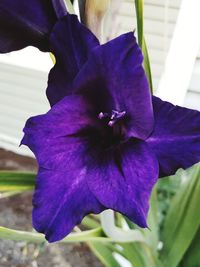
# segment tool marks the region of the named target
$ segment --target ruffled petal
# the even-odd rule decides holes
[[[46,114],[33,117],[28,120],[24,128],[24,136],[21,142],[21,144],[27,145],[35,155],[40,166],[46,169],[55,170],[64,170],[68,164],[65,158],[76,152],[79,154],[84,153],[86,148],[83,145],[84,140],[78,140],[73,142],[74,138],[73,135],[80,131],[85,129],[85,133],[87,133],[87,129],[94,125],[96,118],[92,118],[93,111],[91,106],[86,101],[83,97],[74,95],[66,97],[56,105],[48,112]]]
[[[82,24],[78,20],[77,16],[69,14],[62,19],[58,21],[53,30],[50,38],[51,50],[54,54],[56,58],[56,63],[54,67],[50,72],[47,91],[47,96],[51,105],[53,105],[67,95],[73,91],[72,83],[74,78],[80,70],[83,65],[87,60],[89,54],[91,50],[95,47],[99,45],[99,42],[95,36]]]
[[[94,49],[89,59],[75,79],[74,84],[75,90],[84,94],[91,98],[101,110],[103,112],[111,112],[111,110],[126,111],[127,115],[126,125],[129,137],[136,137],[141,139],[145,139],[149,136],[153,129],[153,122],[154,124],[151,96],[147,79],[142,66],[143,58],[140,48],[137,44],[133,32],[130,32]]]
[[[45,234],[46,239],[50,242],[54,242],[62,239],[71,232],[74,227],[81,222],[84,216],[90,213],[98,213],[102,211],[103,207],[91,192],[87,185],[84,166],[83,168],[78,152],[77,151],[75,157],[69,156],[66,155],[65,159],[68,163],[64,171],[53,171],[40,168],[36,182],[36,188],[33,199],[33,226],[37,231]]]
[[[32,45],[37,47],[43,51],[49,51],[49,42],[48,38],[51,31],[55,23],[61,15],[65,15],[67,13],[64,4],[62,0],[57,1],[56,4],[50,0],[36,0],[32,1],[22,0],[1,0],[0,3],[0,52],[5,53],[21,49],[27,46]]]
[[[45,234],[46,238],[49,242],[57,241],[65,237],[73,228],[76,224],[80,223],[84,216],[89,213],[98,213],[102,211],[103,207],[89,189],[86,180],[86,169],[88,145],[88,141],[83,137],[73,136],[82,129],[86,135],[88,126],[90,128],[92,124],[92,119],[90,115],[90,107],[81,96],[70,96],[65,98],[52,108],[47,114],[34,117],[29,119],[26,124],[24,130],[25,135],[21,143],[28,146],[34,153],[37,159],[39,166],[39,172],[37,176],[36,189],[33,200],[33,225],[36,230]]]
[[[158,178],[158,162],[154,155],[145,143],[144,141],[134,140],[129,140],[129,141],[115,148],[103,151],[102,150],[98,153],[92,155],[87,168],[87,179],[90,190],[103,205],[107,208],[112,209],[121,213],[128,217],[132,221],[141,227],[147,227],[146,220],[149,207],[149,200],[152,189]]]
[[[149,145],[152,149],[156,155],[158,159],[160,167],[160,177],[172,175],[180,168],[185,169],[200,161],[200,112],[193,110],[177,106],[175,106],[156,97],[153,97],[153,103],[155,122],[155,127],[153,132],[151,136],[146,140]]]

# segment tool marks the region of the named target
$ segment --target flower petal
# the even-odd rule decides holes
[[[90,190],[105,207],[119,212],[125,215],[135,223],[142,227],[147,227],[146,220],[149,204],[149,200],[152,189],[157,180],[158,174],[158,163],[154,155],[145,143],[145,142],[137,140],[130,140],[114,149],[107,150],[104,152],[96,153],[96,155],[92,154],[91,160],[89,162],[90,164],[87,169],[87,179]]]
[[[156,155],[158,159],[160,167],[160,177],[172,175],[180,168],[185,169],[200,161],[200,112],[193,110],[177,106],[175,106],[156,97],[153,97],[153,103],[155,122],[155,126],[154,130],[152,134],[147,141],[149,145],[152,149]]]
[[[47,92],[47,96],[49,100],[51,105],[53,105],[67,95],[72,92],[72,84],[73,80],[83,65],[86,61],[91,50],[95,47],[99,45],[99,41],[97,39],[84,25],[79,22],[77,16],[68,14],[68,15],[58,21],[53,30],[50,37],[51,50],[54,54],[56,58],[56,63],[54,67],[50,72],[48,85]]]
[[[37,176],[36,189],[33,200],[34,209],[33,212],[33,225],[36,230],[45,234],[46,238],[50,243],[61,239],[67,235],[73,228],[77,224],[81,221],[84,216],[89,213],[99,213],[104,208],[93,195],[88,188],[85,175],[86,171],[86,158],[88,147],[88,142],[84,138],[72,136],[78,131],[91,127],[92,120],[90,117],[90,107],[81,96],[70,96],[65,98],[53,107],[47,114],[34,117],[28,120],[24,129],[25,134],[22,143],[28,146],[35,154],[39,164],[39,172]]]
[[[80,154],[82,150],[82,143],[77,141],[73,143],[73,137],[72,135],[83,129],[89,128],[94,124],[91,115],[90,116],[92,107],[88,104],[83,97],[74,95],[66,97],[51,109],[47,114],[34,117],[30,118],[26,123],[24,130],[25,135],[20,143],[26,145],[32,150],[36,157],[38,161],[39,165],[46,169],[57,170],[65,170],[65,167],[68,166],[68,162],[66,161],[66,157],[71,156],[69,154],[76,150]]]
[[[66,235],[70,233],[75,226],[80,223],[84,216],[90,213],[98,213],[102,211],[103,207],[93,195],[88,188],[86,180],[84,168],[80,166],[81,158],[76,151],[76,157],[66,157],[65,159],[68,163],[68,167],[66,167],[65,171],[54,171],[41,168],[37,176],[36,187],[35,193],[33,199],[33,226],[37,231],[45,234],[46,239],[50,242],[54,242],[63,239]]]
[[[56,5],[52,4],[52,0],[36,0],[32,1],[22,0],[1,0],[0,3],[0,52],[5,53],[24,48],[25,47],[31,45],[38,47],[41,51],[49,51],[48,36],[58,18],[58,16],[66,14],[66,10],[62,0],[57,1]]]
[[[127,124],[128,132],[128,136],[135,137],[142,139],[146,139],[152,131],[154,122],[153,117],[152,102],[148,82],[142,66],[143,58],[141,51],[136,42],[133,32],[124,34],[109,42],[94,49],[89,59],[75,79],[74,86],[78,91],[89,95],[100,108],[104,108],[103,112],[111,112],[111,109],[119,111],[126,111],[128,116]]]

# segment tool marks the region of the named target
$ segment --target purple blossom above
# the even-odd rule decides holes
[[[69,14],[59,17],[52,28],[52,19],[47,24],[47,29],[51,29],[48,42],[48,49],[56,55],[56,63],[49,76],[47,95],[52,107],[46,114],[30,118],[26,123],[22,143],[28,146],[36,156],[39,166],[33,203],[33,225],[36,230],[45,234],[47,241],[53,242],[64,238],[88,213],[98,213],[106,209],[112,209],[121,213],[141,227],[147,227],[146,219],[149,207],[149,200],[152,189],[159,177],[172,175],[180,168],[187,168],[200,161],[200,112],[176,106],[151,96],[147,80],[142,65],[143,57],[132,32],[120,36],[102,46],[89,30],[79,23],[77,17]],[[10,42],[13,50],[19,49],[18,41],[15,45],[10,32]],[[0,48],[5,37],[0,31]],[[66,14],[61,7],[57,9],[57,14]],[[36,23],[38,27],[42,24],[40,19]],[[0,14],[2,6],[6,5],[0,4]]]

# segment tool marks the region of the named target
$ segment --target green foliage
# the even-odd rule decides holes
[[[200,226],[189,248],[185,254],[179,266],[180,267],[199,267],[200,265]]]
[[[92,250],[105,266],[110,267],[120,266],[114,256],[114,252],[125,258],[135,267],[200,267],[200,261],[199,251],[200,241],[200,215],[199,211],[200,195],[200,165],[197,165],[187,171],[181,171],[175,176],[161,179],[153,192],[151,200],[151,208],[149,214],[148,223],[150,229],[140,229],[141,233],[144,235],[145,241],[141,242],[114,243],[110,238],[106,237],[101,228],[98,228],[99,224],[99,216],[91,216],[84,219],[83,225],[92,230],[70,235],[61,242],[87,242]],[[0,172],[0,189],[9,193],[20,191],[29,190],[34,187],[35,174],[30,173],[8,172]],[[41,243],[45,242],[44,236],[40,234],[32,232],[20,231],[0,227],[0,238],[14,240],[23,240],[28,242]],[[120,215],[116,216],[117,227],[125,227],[131,229],[138,229],[135,225],[126,218]]]
[[[35,180],[35,174],[33,173],[27,173],[12,171],[0,171],[0,192],[20,191],[24,191],[31,190],[34,188]]]
[[[113,252],[114,254],[115,249],[114,245],[109,245],[105,243],[93,242],[91,242],[87,244],[89,245],[89,246],[93,252],[100,260],[106,267],[120,267],[119,263],[118,263],[114,257]]]
[[[151,92],[153,95],[153,86],[152,79],[150,62],[147,47],[146,42],[144,36],[144,32],[143,7],[143,0],[135,0],[135,6],[137,22],[137,26],[138,42],[142,50],[144,57],[144,68],[148,79]]]
[[[163,249],[161,254],[161,258],[166,266],[176,267],[189,247],[199,227],[200,221],[199,202],[200,204],[200,181],[199,177],[200,169],[200,165],[197,165],[196,167],[189,170],[185,179],[188,180],[183,182],[179,190],[175,196],[172,201],[165,220],[164,226],[161,237],[164,244]]]

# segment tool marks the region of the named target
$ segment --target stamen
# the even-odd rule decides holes
[[[117,121],[111,120],[108,122],[108,126],[113,127],[113,126],[116,122]]]
[[[126,111],[119,112],[115,110],[112,110],[111,120],[108,122],[108,126],[113,127],[116,122],[121,119],[126,115]]]
[[[102,119],[110,116],[108,115],[110,114],[106,113],[100,112],[98,116],[99,119]]]
[[[111,114],[107,113],[100,112],[98,115],[99,120],[100,119],[109,118],[111,119],[108,121],[108,126],[113,127],[115,123],[121,119],[126,115],[126,111],[119,112],[119,111],[114,110],[113,109]]]

